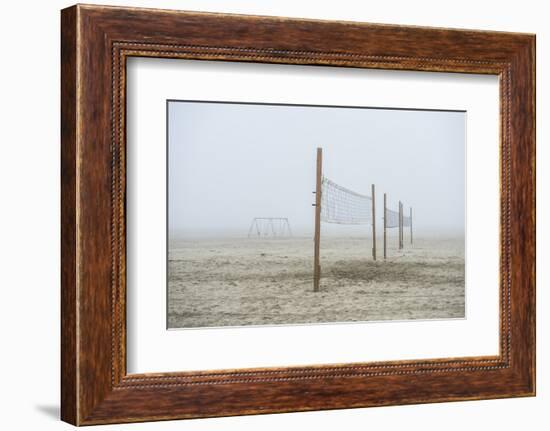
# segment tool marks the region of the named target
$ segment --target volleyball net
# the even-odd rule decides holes
[[[402,226],[405,227],[410,227],[412,224],[412,218],[408,216],[403,215],[402,220]]]
[[[399,212],[386,208],[385,211],[385,227],[388,228],[395,228],[399,227],[400,223],[399,222]]]
[[[321,235],[321,222],[345,225],[370,225],[372,244],[372,256],[375,261],[377,257],[376,206],[376,190],[375,185],[371,183],[371,195],[362,194],[338,184],[323,175],[323,159],[322,148],[317,148],[316,176],[315,201],[313,205],[315,210],[313,291],[319,291],[321,275],[320,251]],[[387,196],[384,192],[383,221],[383,257],[387,259],[387,229],[398,228],[399,250],[403,249],[404,241],[404,227],[410,227],[410,240],[412,245],[412,208],[410,208],[410,216],[403,216],[403,204],[399,200],[398,212],[387,208]]]
[[[323,176],[321,184],[321,209],[320,207],[321,222],[350,225],[368,224],[372,224],[373,220],[372,207],[372,196],[363,195],[342,186]]]

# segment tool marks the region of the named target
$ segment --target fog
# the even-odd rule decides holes
[[[465,112],[267,105],[188,102],[170,101],[168,105],[168,164],[169,228],[171,235],[246,235],[253,217],[288,217],[294,234],[309,234],[313,232],[316,148],[323,147],[323,174],[340,185],[369,196],[372,183],[376,186],[377,225],[382,227],[383,193],[388,193],[388,208],[396,210],[400,199],[404,204],[405,214],[413,207],[413,225],[416,232],[464,234],[465,212]],[[328,226],[323,223],[323,231],[345,234],[368,229],[363,226]]]

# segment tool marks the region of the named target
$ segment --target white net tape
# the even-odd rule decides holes
[[[372,224],[372,199],[370,196],[362,195],[339,185],[324,177],[322,180],[321,203],[321,220],[328,223],[347,224],[353,225],[360,224]]]

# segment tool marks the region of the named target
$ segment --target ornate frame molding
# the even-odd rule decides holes
[[[535,372],[535,248],[534,35],[316,21],[78,5],[62,11],[62,379],[62,419],[74,424],[89,424],[369,406],[534,395]],[[495,357],[444,358],[431,360],[343,364],[320,366],[126,375],[125,193],[126,59],[131,56],[335,66],[347,67],[493,74],[500,76],[501,132],[501,209],[500,354]]]

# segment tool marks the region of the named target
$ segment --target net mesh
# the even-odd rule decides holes
[[[328,223],[345,224],[355,225],[360,224],[372,224],[372,199],[370,196],[362,195],[339,185],[327,178],[323,177],[322,181],[321,198],[321,220]]]
[[[411,217],[403,216],[403,226],[406,227],[410,227],[411,225]]]
[[[398,211],[394,211],[386,208],[386,227],[389,228],[394,228],[399,227],[399,213]]]

